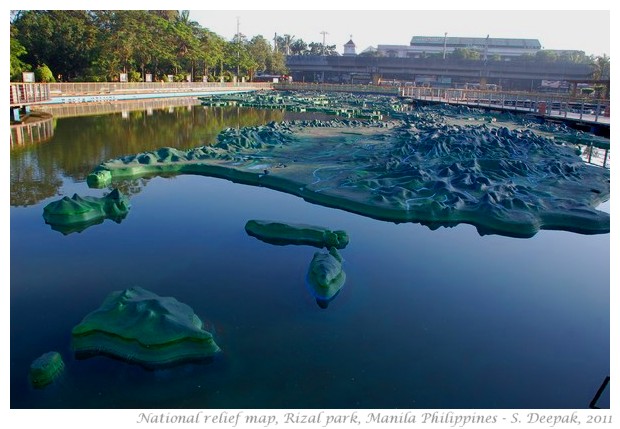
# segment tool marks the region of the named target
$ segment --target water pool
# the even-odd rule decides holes
[[[168,146],[185,149],[211,142],[219,129],[285,119],[284,112],[195,106],[143,112],[57,119],[53,140],[11,150],[10,264],[11,408],[586,408],[610,368],[610,234],[584,235],[559,231],[541,231],[530,239],[478,234],[470,224],[434,230],[414,223],[395,224],[309,203],[290,195],[213,178],[196,176],[159,177],[129,181],[119,186],[133,204],[128,216],[120,224],[107,220],[78,233],[63,235],[43,222],[43,206],[66,195],[101,196],[108,190],[88,189],[84,178],[96,165],[107,159]],[[189,304],[211,330],[224,353],[210,363],[184,365],[154,371],[103,356],[77,360],[71,348],[71,330],[112,291],[138,286]],[[307,246],[274,246],[247,235],[243,227],[250,218],[313,224],[347,231],[351,242],[343,251],[346,285],[326,309],[319,306],[304,282],[308,266],[317,249]],[[58,350],[66,361],[63,376],[42,390],[30,386],[27,375],[30,363],[44,352]]]

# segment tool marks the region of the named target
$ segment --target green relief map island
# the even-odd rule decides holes
[[[499,234],[516,237],[531,237],[541,229],[565,230],[586,234],[609,233],[610,215],[595,208],[610,197],[610,173],[608,169],[589,165],[580,158],[578,146],[527,127],[505,126],[501,122],[472,120],[465,114],[446,122],[446,114],[426,111],[406,113],[394,112],[399,118],[385,121],[346,119],[290,121],[259,126],[225,130],[219,134],[217,143],[185,151],[167,148],[111,160],[100,165],[87,178],[88,186],[101,188],[120,180],[159,174],[194,174],[225,178],[235,182],[265,187],[292,194],[311,202],[393,222],[416,222],[434,228],[465,223],[474,225],[480,234]]]
[[[72,335],[75,354],[79,357],[88,357],[101,354],[111,356],[121,360],[136,363],[148,368],[157,368],[171,366],[189,361],[206,360],[221,352],[211,333],[203,329],[203,322],[189,306],[171,297],[162,297],[140,287],[135,287],[110,293],[99,308],[85,316],[81,322],[73,328]]]

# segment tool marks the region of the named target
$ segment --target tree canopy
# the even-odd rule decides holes
[[[22,71],[41,69],[45,65],[53,76],[65,81],[118,81],[121,73],[127,73],[131,80],[145,80],[147,74],[151,74],[154,80],[164,79],[167,75],[174,75],[177,81],[190,75],[192,80],[202,80],[204,76],[211,81],[218,80],[223,76],[230,78],[234,75],[251,77],[258,72],[285,74],[286,70],[283,53],[273,49],[270,43],[260,35],[249,39],[244,37],[228,41],[190,19],[189,11],[97,10],[28,10],[12,12],[11,17],[11,80],[20,80]]]

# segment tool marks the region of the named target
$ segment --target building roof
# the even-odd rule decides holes
[[[522,39],[500,38],[488,38],[488,42],[486,37],[444,37],[413,36],[410,43],[410,46],[431,46],[438,45],[443,46],[445,42],[446,45],[467,47],[474,46],[504,47],[537,49],[541,49],[541,43],[536,39]]]
[[[350,46],[355,47],[355,45],[353,41],[352,40],[351,38],[344,46]]]

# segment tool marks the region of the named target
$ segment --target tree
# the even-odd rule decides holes
[[[277,74],[281,75],[288,74],[288,70],[286,66],[286,60],[284,55],[280,52],[273,52],[267,61],[267,71],[272,74]]]
[[[319,56],[323,54],[323,47],[322,43],[312,42],[308,44],[308,51],[306,51],[306,55],[317,56]]]
[[[93,16],[89,11],[69,10],[54,10],[50,11],[31,10],[27,11],[21,11],[15,14],[13,24],[18,29],[18,39],[25,48],[27,52],[24,59],[28,64],[47,64],[51,69],[67,78],[75,77],[85,69],[89,67],[96,56],[97,29],[93,24]]]
[[[225,40],[216,34],[206,29],[202,29],[201,33],[198,37],[199,41],[199,51],[200,61],[202,61],[203,71],[203,76],[210,77],[210,69],[215,70],[216,66],[222,63],[224,51]]]
[[[610,80],[610,59],[605,53],[601,56],[597,56],[592,60],[593,70],[592,76],[594,80]]]
[[[37,81],[42,82],[56,82],[56,81],[52,72],[47,65],[43,64],[43,65],[38,66],[35,71],[35,77]]]
[[[461,60],[480,60],[481,56],[479,52],[475,50],[467,48],[455,48],[451,54],[450,53],[450,58]]]
[[[597,56],[592,62],[593,68],[592,76],[594,80],[605,81],[605,80],[610,81],[610,59],[605,53],[601,56]],[[609,85],[608,83],[604,85],[595,85],[596,95],[597,98],[609,98]]]
[[[536,52],[535,57],[537,61],[549,63],[550,62],[554,62],[558,61],[558,56],[557,52],[548,50],[540,50]]]
[[[21,80],[22,72],[27,71],[31,69],[30,65],[27,64],[21,60],[21,57],[25,56],[27,52],[25,48],[19,41],[16,37],[17,33],[17,29],[11,26],[10,33],[10,79],[13,81],[17,80]]]
[[[252,38],[247,44],[247,48],[249,56],[251,57],[255,66],[254,70],[250,70],[250,81],[257,72],[264,72],[267,68],[267,64],[269,57],[270,59],[272,49],[268,41],[264,37],[259,35]]]
[[[308,48],[308,44],[306,43],[301,39],[296,39],[290,46],[290,53],[293,55],[303,55],[306,51]]]

